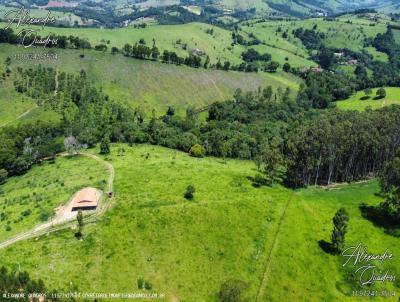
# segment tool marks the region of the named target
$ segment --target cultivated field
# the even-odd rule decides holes
[[[388,235],[381,229],[361,217],[358,207],[361,202],[377,204],[380,199],[373,194],[379,190],[376,182],[337,186],[329,189],[313,188],[297,191],[291,191],[277,185],[272,188],[254,188],[248,178],[256,173],[252,162],[209,158],[195,159],[183,153],[159,147],[141,145],[133,147],[124,146],[125,152],[123,156],[116,156],[118,146],[113,147],[110,159],[116,170],[114,206],[96,223],[87,225],[84,230],[85,238],[83,242],[76,240],[72,231],[66,230],[16,244],[0,252],[3,263],[8,266],[27,270],[35,277],[42,277],[48,285],[63,291],[71,290],[103,292],[128,292],[137,291],[137,280],[141,277],[152,285],[151,292],[165,293],[167,301],[214,301],[221,284],[230,278],[242,280],[250,285],[244,294],[253,302],[258,295],[258,301],[349,301],[354,282],[349,280],[351,272],[342,269],[342,257],[325,254],[318,245],[319,240],[329,241],[333,214],[344,205],[350,214],[350,221],[347,245],[353,245],[362,242],[375,252],[382,252],[388,247],[395,255],[400,253],[397,243],[398,238]],[[186,201],[182,194],[190,183],[196,188],[194,201]],[[389,264],[394,267],[400,263],[397,257]],[[376,301],[391,301],[395,300],[377,298]]]

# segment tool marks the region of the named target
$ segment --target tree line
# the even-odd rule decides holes
[[[20,126],[16,128],[3,128],[0,133],[8,143],[0,151],[0,167],[12,175],[20,174],[34,164],[36,159],[57,151],[61,144],[54,145],[57,136],[74,136],[82,146],[91,147],[102,141],[156,144],[188,152],[198,144],[205,154],[224,158],[228,157],[254,160],[260,172],[269,183],[282,177],[289,186],[295,187],[357,180],[376,175],[382,170],[384,163],[394,157],[399,148],[400,107],[394,106],[366,112],[344,112],[332,109],[325,111],[318,110],[312,95],[314,84],[302,85],[298,94],[294,96],[290,89],[274,89],[270,86],[253,93],[247,93],[237,90],[232,100],[212,104],[208,109],[207,121],[200,121],[196,108],[188,108],[185,116],[177,116],[171,106],[161,118],[153,114],[149,119],[141,107],[132,109],[112,100],[89,80],[83,70],[78,74],[57,73],[53,68],[38,67],[24,70],[18,67],[14,84],[17,91],[28,95],[37,100],[40,105],[47,106],[63,116],[59,125]],[[37,152],[41,147],[47,151]],[[21,159],[30,164],[21,164]],[[45,136],[47,140],[36,138]],[[32,157],[26,161],[28,153]]]

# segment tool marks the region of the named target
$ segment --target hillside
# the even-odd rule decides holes
[[[373,195],[378,189],[376,182],[341,186],[330,189],[313,188],[296,191],[285,189],[277,185],[272,188],[254,188],[247,177],[254,175],[254,163],[244,161],[191,158],[186,154],[154,146],[125,147],[124,156],[117,156],[118,145],[112,148],[110,159],[116,170],[114,207],[95,223],[87,224],[84,229],[86,239],[82,242],[75,239],[74,232],[68,229],[16,244],[0,252],[3,263],[9,267],[19,267],[43,278],[46,283],[62,292],[73,290],[84,292],[141,292],[137,287],[137,280],[142,278],[151,285],[152,292],[164,293],[167,301],[213,301],[222,283],[230,279],[242,280],[249,286],[243,293],[253,302],[258,295],[261,301],[299,300],[304,298],[308,301],[352,301],[351,294],[354,285],[343,272],[340,258],[324,253],[317,243],[321,240],[329,240],[332,216],[339,207],[345,205],[351,216],[348,238],[348,245],[362,242],[373,250],[390,247],[392,252],[399,253],[396,238],[387,234],[361,217],[358,207],[361,201],[376,204],[380,199]],[[63,160],[58,158],[56,164],[37,168],[31,172],[37,175],[36,182],[41,183],[47,170],[52,173]],[[194,201],[186,201],[183,197],[184,190],[191,183],[196,189]],[[21,186],[27,179],[22,178],[10,181],[6,188]],[[391,264],[392,268],[399,263],[396,257]],[[81,169],[87,169],[86,163],[81,163]]]
[[[369,107],[372,109],[377,109],[381,108],[385,106],[395,105],[400,105],[400,88],[396,87],[385,87],[386,94],[387,94],[385,98],[381,99],[375,99],[377,89],[373,89],[371,95],[366,99],[364,99],[366,95],[365,95],[364,91],[357,92],[357,93],[348,99],[343,101],[337,102],[338,108],[344,110],[355,110],[362,111]]]
[[[180,24],[197,21],[213,24],[231,24],[257,17],[278,17],[303,18],[313,16],[331,15],[355,10],[376,8],[385,12],[395,12],[398,5],[390,0],[353,0],[349,1],[339,0],[324,1],[320,0],[299,0],[295,1],[283,0],[219,0],[205,1],[195,0],[191,1],[179,0],[147,0],[113,1],[97,0],[95,7],[91,1],[69,1],[25,0],[19,3],[31,8],[34,13],[45,9],[52,10],[58,17],[58,23],[64,25],[103,25],[117,27],[156,21],[165,24]],[[10,0],[3,0],[2,3],[8,6],[16,6],[17,2]]]
[[[307,29],[311,29],[315,28],[317,31],[325,34],[323,41],[326,47],[339,48],[348,48],[355,51],[360,51],[365,50],[376,58],[384,58],[385,54],[378,52],[374,47],[364,47],[366,39],[373,38],[379,33],[386,33],[387,25],[387,19],[378,20],[372,27],[367,19],[353,15],[346,15],[331,21],[325,21],[321,18],[314,18],[296,21],[277,21],[255,22],[246,22],[242,23],[242,30],[246,33],[252,33],[259,39],[269,46],[284,52],[289,52],[301,58],[307,58],[309,55],[306,48],[300,40],[294,36],[293,31],[299,28]],[[287,33],[287,37],[283,39],[283,33]]]
[[[115,55],[94,51],[84,51],[84,58],[80,57],[81,51],[73,50],[63,50],[57,49],[58,60],[50,60],[40,61],[42,65],[50,66],[71,73],[78,73],[81,69],[85,70],[90,78],[101,86],[103,90],[116,100],[129,104],[133,107],[142,106],[150,113],[154,108],[160,114],[165,112],[168,106],[173,106],[182,113],[189,107],[199,108],[217,101],[224,101],[232,97],[236,89],[240,88],[244,91],[255,91],[260,87],[272,86],[285,88],[289,86],[294,91],[298,88],[299,78],[280,72],[274,74],[258,73],[229,72],[212,70],[198,69],[155,62],[138,60],[127,58],[121,55]],[[12,57],[13,53],[33,52],[31,49],[1,44],[0,49],[0,61],[4,61],[8,55]],[[12,59],[12,67],[19,66],[27,67],[36,65],[37,61],[27,60],[16,61]]]

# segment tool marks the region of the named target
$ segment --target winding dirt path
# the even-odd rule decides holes
[[[50,231],[60,230],[69,227],[71,223],[75,221],[75,216],[65,216],[65,213],[63,211],[59,211],[51,220],[45,223],[39,225],[28,231],[18,234],[11,238],[1,243],[0,244],[0,249],[3,249],[17,242],[37,236]],[[112,164],[103,160],[99,157],[93,154],[87,153],[80,153],[79,155],[85,156],[91,158],[100,162],[106,166],[109,172],[109,176],[107,182],[107,186],[108,192],[112,192],[115,175],[115,170]],[[110,208],[112,204],[113,196],[106,202],[104,202],[96,212],[88,217],[89,218],[97,217],[101,215],[105,212]],[[64,153],[58,156],[62,157],[69,155]],[[68,208],[68,204],[63,207]]]

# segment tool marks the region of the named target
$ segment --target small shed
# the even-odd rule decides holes
[[[94,188],[89,187],[83,189],[76,193],[72,201],[72,207],[71,212],[82,210],[83,211],[96,210],[99,204],[99,201],[101,196],[101,192],[98,190]]]

